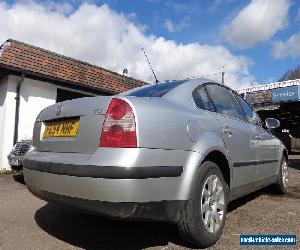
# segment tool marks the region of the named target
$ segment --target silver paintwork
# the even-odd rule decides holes
[[[30,185],[53,193],[85,199],[115,202],[139,202],[169,200],[185,200],[188,195],[188,191],[183,188],[186,173],[179,177],[152,178],[135,180],[136,179],[108,179],[70,176],[53,174],[25,169],[24,168],[25,181]],[[59,163],[83,165],[116,166],[123,168],[153,166],[164,166],[181,164],[182,165],[189,165],[190,157],[197,159],[201,159],[200,153],[186,151],[138,148],[126,149],[99,148],[94,154],[39,152],[34,151],[30,153],[29,159],[41,162],[50,162],[54,165]]]
[[[41,112],[36,120],[33,135],[33,146],[39,151],[83,153],[94,153],[99,146],[99,135],[100,135],[105,115],[101,110],[106,109],[111,97],[99,96],[97,97],[83,98],[62,102],[48,107]],[[72,117],[80,117],[80,127],[76,138],[50,138],[42,139],[42,135],[44,123],[50,120],[58,119],[63,117],[65,118]],[[59,115],[57,117],[57,110],[61,110]]]
[[[224,218],[225,202],[225,198],[224,191],[222,183],[219,178],[215,175],[209,175],[206,180],[203,187],[201,197],[201,215],[203,223],[205,227],[208,232],[214,234],[218,232],[222,224]]]
[[[184,170],[182,175],[178,177],[126,180],[115,180],[58,175],[29,170],[25,170],[25,181],[30,185],[47,191],[69,196],[102,201],[125,202],[141,202],[167,200],[188,200],[195,173],[206,156],[213,151],[219,151],[224,155],[228,162],[230,174],[230,200],[237,198],[276,181],[284,148],[283,144],[273,135],[258,125],[243,121],[213,112],[197,108],[192,97],[192,92],[197,86],[213,81],[205,79],[192,79],[183,83],[162,97],[137,97],[121,95],[115,97],[125,100],[131,105],[136,118],[137,138],[137,149],[99,148],[100,136],[107,106],[113,97],[105,97],[101,96],[78,99],[52,105],[41,112],[36,121],[33,138],[34,150],[25,157],[43,162],[62,163],[70,163],[80,165],[114,166],[123,168],[155,166],[183,166]],[[80,117],[80,126],[77,138],[53,138],[43,139],[42,135],[44,123],[49,120],[75,116]],[[242,167],[232,167],[235,162],[254,162]],[[57,116],[57,107],[62,106],[61,114]],[[256,164],[255,161],[267,161],[263,164]],[[266,162],[271,159],[277,162]]]

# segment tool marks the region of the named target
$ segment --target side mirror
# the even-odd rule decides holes
[[[267,118],[265,121],[266,127],[269,129],[274,129],[280,127],[280,123],[279,120],[278,120],[274,118]]]

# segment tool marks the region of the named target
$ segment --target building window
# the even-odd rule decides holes
[[[68,91],[69,90],[59,89],[58,87],[57,92],[56,102],[61,102],[63,101],[75,99],[85,97],[90,97],[91,95],[84,94],[76,92]]]

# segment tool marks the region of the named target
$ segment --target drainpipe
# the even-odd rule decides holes
[[[18,139],[18,135],[19,119],[20,100],[20,93],[21,87],[23,83],[25,78],[25,74],[23,73],[22,72],[21,78],[18,80],[16,88],[16,95],[15,99],[16,101],[15,118],[14,134],[13,145],[15,145]]]

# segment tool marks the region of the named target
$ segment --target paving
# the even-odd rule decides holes
[[[33,196],[19,180],[15,180],[12,175],[0,175],[0,249],[134,249],[186,249],[193,248],[180,239],[174,226],[165,223],[135,222],[114,221],[95,216],[78,213],[53,204],[47,203]],[[221,239],[210,249],[251,249],[250,247],[239,247],[239,234],[296,234],[300,239],[300,156],[291,156],[289,167],[290,187],[287,195],[280,196],[273,192],[272,188],[266,188],[235,201],[230,204],[225,228]]]

